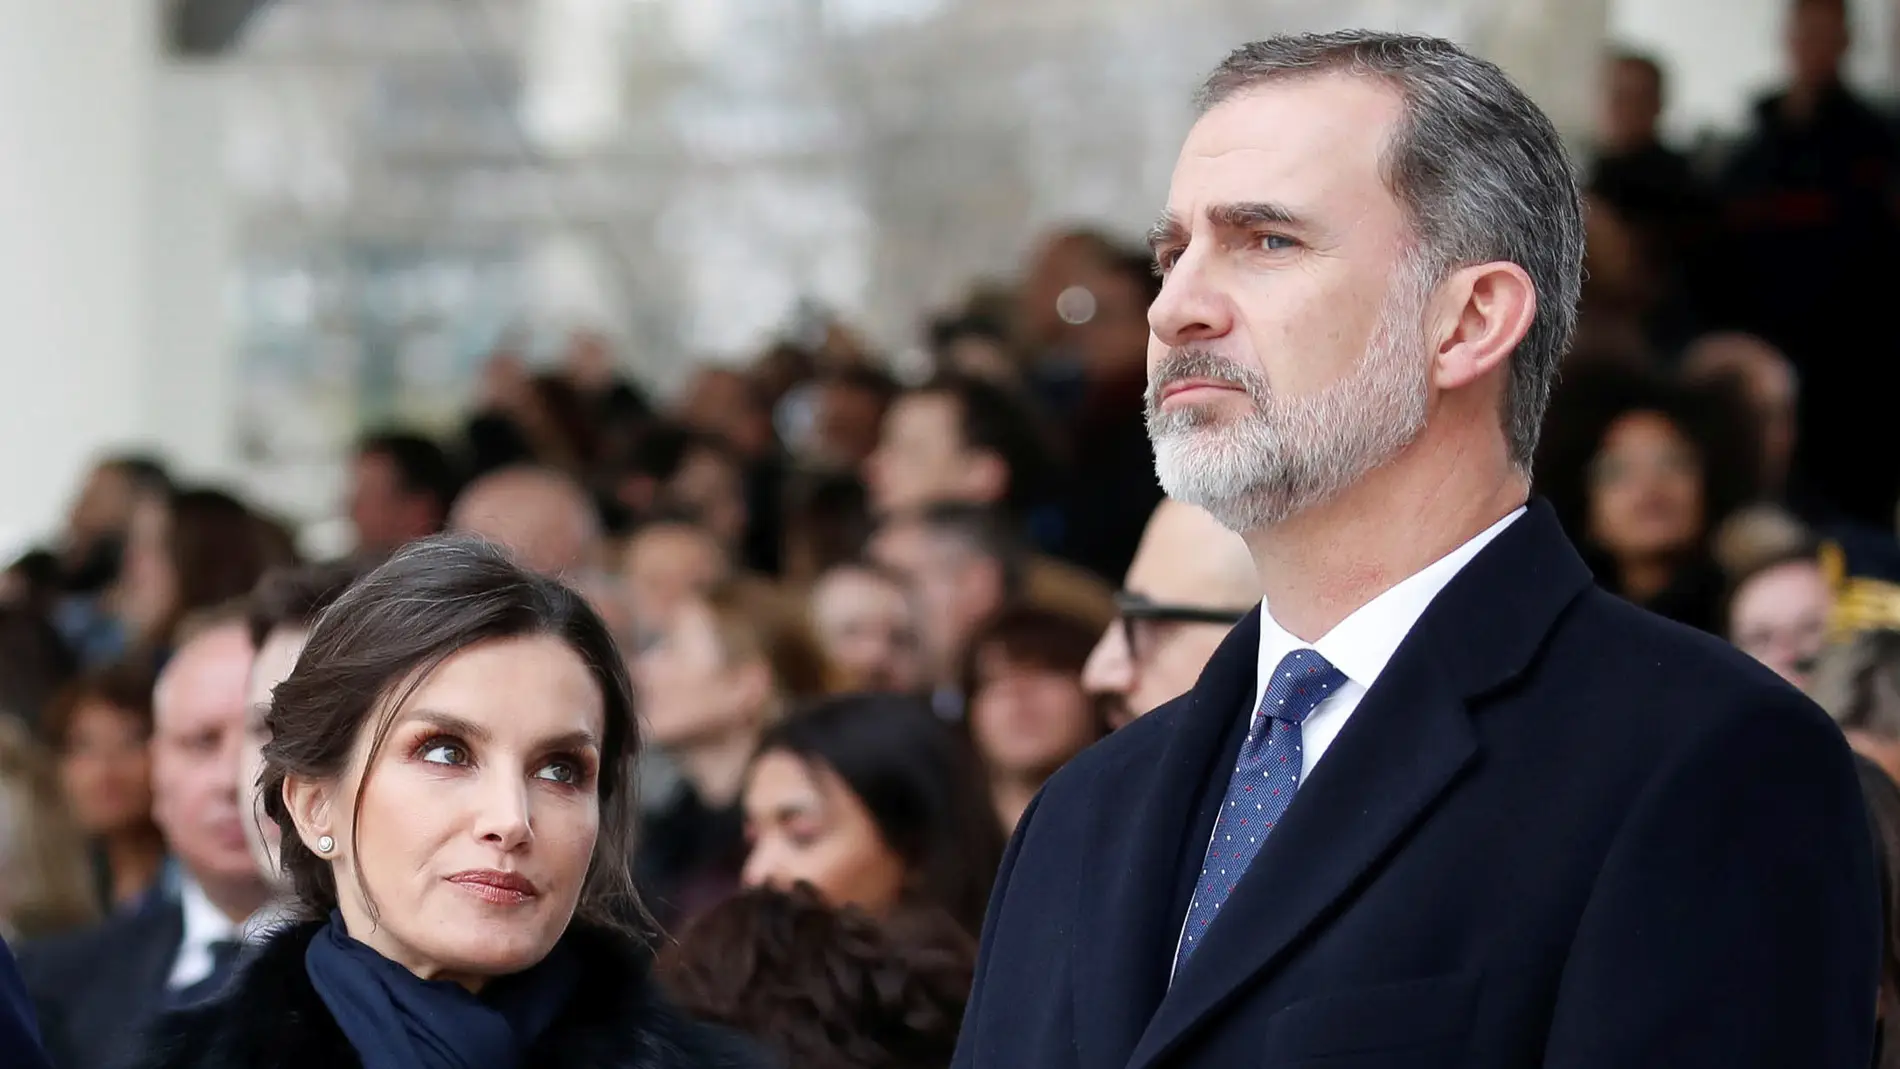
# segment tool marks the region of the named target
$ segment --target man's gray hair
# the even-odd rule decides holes
[[[1460,266],[1501,261],[1516,263],[1531,277],[1537,295],[1536,318],[1513,356],[1503,420],[1513,463],[1528,474],[1554,377],[1574,335],[1581,284],[1584,235],[1581,197],[1566,149],[1548,117],[1497,67],[1442,39],[1364,31],[1276,37],[1244,45],[1229,55],[1199,89],[1194,105],[1202,113],[1261,84],[1335,73],[1383,80],[1401,95],[1404,112],[1384,152],[1385,180],[1406,214],[1432,285]]]

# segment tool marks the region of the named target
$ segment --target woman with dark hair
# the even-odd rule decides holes
[[[237,499],[219,490],[188,489],[167,493],[146,493],[134,506],[122,572],[115,596],[118,618],[126,628],[128,645],[162,655],[171,645],[178,622],[194,612],[214,608],[246,597],[269,567],[292,563],[290,549],[266,522]]]
[[[912,904],[945,909],[972,933],[979,931],[1004,842],[976,763],[962,739],[918,698],[875,695],[831,699],[794,715],[765,732],[745,779],[743,802],[751,850],[743,870],[744,885],[785,887],[807,882],[831,903],[857,906],[881,918]]]
[[[66,802],[83,834],[92,841],[98,901],[109,910],[134,905],[158,882],[167,854],[166,842],[152,818],[149,743],[153,725],[153,672],[143,662],[124,662],[88,675],[61,692],[42,721],[41,733],[56,757]]]
[[[663,985],[693,1016],[734,1028],[764,1043],[787,1065],[801,1069],[948,1069],[973,978],[975,944],[963,928],[941,910],[915,910],[896,923],[881,923],[856,908],[829,906],[807,885],[785,891],[761,887],[734,896],[691,923],[661,959],[658,972]]]
[[[1727,585],[1711,554],[1711,536],[1725,517],[1755,496],[1758,451],[1748,444],[1747,422],[1723,396],[1692,392],[1641,372],[1598,366],[1571,374],[1554,398],[1536,465],[1540,493],[1549,498],[1605,588],[1653,612],[1714,634],[1726,633],[1722,615]]]
[[[623,918],[640,913],[628,870],[638,733],[625,666],[606,626],[578,593],[515,565],[501,549],[439,537],[414,543],[346,591],[317,621],[290,676],[273,691],[267,722],[263,806],[282,834],[282,861],[301,922],[276,931],[222,997],[160,1020],[148,1064],[179,1069],[486,1069],[690,1069],[747,1064],[740,1041],[677,1015],[651,985],[643,942]]]
[[[1044,783],[1064,764],[1109,732],[1104,713],[1082,688],[1080,674],[1100,636],[1100,631],[1066,615],[1033,608],[1008,609],[979,629],[971,641],[963,675],[963,693],[970,696],[965,724],[985,771],[998,818],[1004,830],[1013,831],[1022,814]]]

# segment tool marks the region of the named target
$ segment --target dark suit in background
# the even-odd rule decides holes
[[[1872,848],[1848,748],[1820,710],[1724,644],[1642,612],[1600,590],[1541,502],[1483,549],[1433,600],[1319,762],[1194,953],[1170,983],[1177,939],[1254,700],[1259,611],[1234,629],[1191,692],[1115,734],[1061,770],[1021,821],[996,886],[956,1064],[963,1069],[1149,1069],[1153,1067],[1383,1069],[1862,1068],[1871,1060],[1880,929]]]
[[[0,1064],[13,1069],[47,1069],[48,1065],[42,1047],[34,1011],[10,951],[4,941],[0,941]]]
[[[110,918],[97,928],[20,947],[20,968],[38,1012],[46,1050],[56,1069],[119,1069],[139,1052],[141,1031],[166,1007],[168,977],[184,936],[183,913],[176,897],[155,892],[136,910]]]

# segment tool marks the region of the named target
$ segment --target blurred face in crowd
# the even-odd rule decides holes
[[[742,793],[750,851],[741,876],[745,886],[788,889],[799,882],[808,883],[830,904],[857,906],[876,916],[887,912],[900,903],[908,879],[903,858],[884,841],[868,808],[830,768],[782,751],[770,751],[757,757]]]
[[[735,662],[726,647],[712,610],[702,599],[690,598],[678,608],[635,658],[633,672],[649,740],[665,750],[704,745],[759,730],[773,690],[769,667],[756,661]]]
[[[812,451],[812,457],[818,463],[845,470],[858,470],[878,445],[886,407],[884,400],[877,392],[848,383],[833,381],[825,384],[817,394]]]
[[[1736,590],[1730,606],[1730,636],[1736,646],[1798,687],[1806,687],[1826,639],[1828,615],[1832,598],[1819,564],[1804,560],[1781,564],[1754,575]]]
[[[169,618],[179,598],[179,583],[170,552],[171,516],[169,506],[160,494],[140,494],[131,515],[117,596],[119,614],[128,626],[140,634],[149,635]]]
[[[430,535],[436,528],[438,514],[427,495],[409,493],[402,484],[402,477],[394,462],[387,454],[372,451],[358,453],[353,462],[348,502],[348,509],[359,547],[374,550],[393,550],[412,540]]]
[[[68,519],[68,536],[74,543],[87,544],[100,537],[119,533],[125,530],[138,495],[133,479],[124,468],[116,464],[106,463],[95,466],[90,472],[71,508]]]
[[[223,625],[199,635],[176,652],[161,675],[154,692],[155,723],[151,751],[154,818],[187,871],[218,898],[220,889],[230,895],[259,889],[258,875],[243,827],[250,791],[239,787],[240,755],[246,740],[248,678],[253,657],[249,636],[241,625]]]
[[[1611,425],[1591,466],[1589,504],[1591,538],[1618,560],[1639,560],[1673,556],[1691,549],[1702,535],[1704,520],[1702,469],[1696,447],[1673,421],[1657,412],[1631,412]]]
[[[138,715],[96,698],[76,707],[67,726],[58,765],[66,800],[81,830],[91,836],[108,836],[145,826],[151,817],[152,803],[149,739]]]
[[[243,830],[257,870],[266,880],[278,885],[283,878],[279,867],[281,831],[276,822],[264,814],[259,786],[264,763],[262,751],[270,736],[265,723],[273,689],[288,677],[309,635],[302,627],[281,626],[272,630],[257,652],[249,674],[245,731],[238,758],[237,783],[244,800],[242,819]]]
[[[1099,239],[1083,233],[1061,233],[1053,236],[1038,249],[1027,266],[1020,295],[1021,306],[1018,311],[1027,337],[1036,357],[1045,355],[1041,350],[1066,343],[1072,330],[1059,311],[1062,294],[1073,287],[1085,285],[1088,274],[1106,259],[1108,251]]]
[[[622,557],[622,579],[639,626],[646,629],[662,629],[680,605],[715,585],[730,569],[725,548],[709,531],[692,524],[653,524],[635,533],[628,541]]]
[[[1657,138],[1656,128],[1663,105],[1659,72],[1647,62],[1629,57],[1618,57],[1609,62],[1605,73],[1604,108],[1601,120],[1600,139],[1606,148],[1625,151],[1652,144]]]
[[[843,675],[850,690],[913,691],[923,686],[916,622],[909,597],[903,585],[877,572],[863,568],[846,566],[829,571],[814,585],[810,599],[813,629],[831,664]]]
[[[1041,781],[1099,738],[1096,717],[1076,675],[1050,667],[1011,659],[995,645],[979,651],[977,659],[978,686],[970,698],[968,713],[970,730],[980,756],[993,775],[1024,781]]]
[[[1698,339],[1683,356],[1682,375],[1686,381],[1700,385],[1727,383],[1737,387],[1750,410],[1762,450],[1762,477],[1772,493],[1785,485],[1798,438],[1799,383],[1793,366],[1786,356],[1765,341],[1747,334],[1721,333]]]
[[[958,539],[937,534],[914,522],[900,521],[885,525],[872,539],[869,553],[878,564],[908,581],[915,601],[919,639],[928,665],[941,683],[960,661],[968,640],[982,622],[1002,608],[1007,596],[1001,564]]]
[[[1160,481],[1171,497],[1203,507],[1235,531],[1265,529],[1336,497],[1398,454],[1424,431],[1431,390],[1422,323],[1430,287],[1410,264],[1410,227],[1384,179],[1384,151],[1402,107],[1397,95],[1373,80],[1329,75],[1258,87],[1208,111],[1195,123],[1177,161],[1165,214],[1151,237],[1164,287],[1151,308],[1147,416]]]
[[[1794,5],[1787,24],[1786,39],[1792,80],[1799,87],[1810,89],[1825,87],[1838,79],[1841,64],[1851,44],[1846,16],[1846,0],[1802,0]]]
[[[1242,540],[1199,509],[1169,499],[1159,506],[1151,518],[1124,583],[1124,591],[1141,599],[1155,614],[1140,618],[1125,616],[1109,626],[1084,667],[1081,684],[1104,706],[1109,726],[1118,727],[1191,689],[1231,625],[1170,617],[1166,610],[1188,609],[1230,614],[1236,620],[1259,600],[1259,585],[1253,562]]]
[[[583,489],[566,476],[548,469],[521,467],[494,472],[473,483],[455,502],[449,525],[457,531],[472,534],[509,549],[523,566],[553,578],[597,564],[601,550],[599,525],[595,507]]]
[[[758,457],[769,448],[772,434],[769,412],[762,405],[757,391],[743,373],[729,368],[702,368],[693,377],[680,399],[677,409],[680,420],[692,428],[723,437],[744,456]]]
[[[699,449],[688,455],[665,490],[669,501],[701,518],[708,528],[727,546],[737,546],[745,533],[748,517],[743,474],[730,458],[714,451]]]
[[[954,394],[920,391],[900,396],[887,413],[878,447],[866,462],[865,476],[873,511],[882,514],[946,502],[990,503],[1001,499],[1007,489],[1007,469],[994,454],[969,450],[963,438],[961,403]]]
[[[937,355],[940,366],[955,373],[1006,385],[1020,381],[1022,372],[1019,365],[1003,339],[976,333],[965,333],[949,341]],[[1144,318],[1142,329],[1145,339],[1146,327]]]
[[[313,850],[320,835],[333,835],[337,848],[330,853],[342,912],[349,934],[422,978],[446,980],[477,990],[485,979],[517,972],[544,959],[572,920],[593,855],[600,822],[598,779],[605,726],[604,699],[580,656],[556,637],[503,638],[464,648],[429,673],[395,713],[383,745],[372,755],[373,724],[365,724],[340,783],[289,778],[284,792],[300,836]]]
[[[1091,315],[1072,327],[1072,339],[1085,360],[1090,377],[1094,379],[1116,379],[1139,371],[1143,366],[1150,335],[1147,293],[1138,282],[1123,271],[1114,270],[1104,264],[1086,270],[1084,285],[1094,298]]]

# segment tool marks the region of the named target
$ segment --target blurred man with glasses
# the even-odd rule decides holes
[[[1260,600],[1259,581],[1244,541],[1201,509],[1171,500],[1164,500],[1152,514],[1116,602],[1120,614],[1103,635],[1084,668],[1082,684],[1101,704],[1110,725],[1117,728],[1191,689],[1211,655],[1233,625]]]

